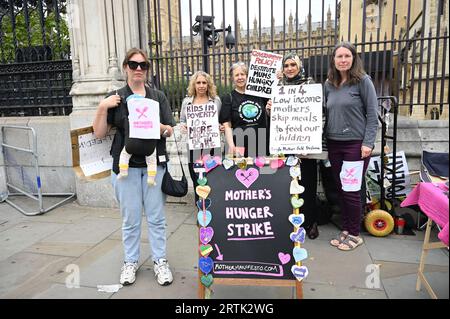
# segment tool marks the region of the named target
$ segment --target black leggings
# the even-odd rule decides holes
[[[300,207],[300,213],[304,214],[305,218],[303,227],[308,228],[315,222],[317,222],[317,218],[318,210],[316,201],[317,193],[317,161],[314,159],[301,159],[301,165],[300,163],[301,173],[301,179],[299,182],[299,184],[305,187],[305,192],[299,195],[300,198],[304,199],[304,203],[302,207]]]

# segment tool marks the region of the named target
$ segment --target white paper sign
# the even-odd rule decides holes
[[[278,83],[276,75],[277,70],[281,70],[283,56],[281,55],[263,51],[253,50],[251,54],[251,57],[245,92],[246,94],[268,98],[270,99]]]
[[[187,126],[188,134],[188,145],[190,150],[221,147],[220,135],[218,119],[218,110],[216,104],[211,102],[203,105],[188,105],[186,109]]]
[[[113,160],[110,155],[110,151],[115,132],[116,131],[111,131],[103,139],[96,138],[93,133],[85,134],[78,136],[79,154],[80,167],[86,177],[106,171],[110,170],[112,167]]]
[[[407,195],[411,192],[411,185],[409,171],[407,162],[406,157],[404,151],[396,152],[396,167],[395,196],[399,197]],[[374,181],[378,184],[381,177],[381,168],[382,162],[380,156],[375,157],[371,157],[367,173],[368,177]],[[386,187],[386,197],[389,198],[391,197],[392,180],[393,174],[385,169],[385,176],[391,185]],[[387,155],[388,159],[387,168],[392,170],[393,166],[393,152]],[[373,192],[372,195],[376,195],[380,192]]]
[[[318,154],[322,152],[322,102],[323,100],[321,84],[306,84],[308,85],[288,86],[278,86],[274,92],[272,99],[270,134],[270,154]]]
[[[359,161],[343,161],[343,162],[340,174],[341,185],[343,190],[347,192],[357,191],[361,190],[364,161],[363,160]]]
[[[129,116],[129,138],[152,139],[160,139],[160,124],[159,103],[151,99],[145,98],[134,98],[127,101]]]

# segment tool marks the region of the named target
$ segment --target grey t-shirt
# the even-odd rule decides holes
[[[373,149],[378,126],[377,113],[378,105],[376,93],[374,86],[369,76],[365,75],[358,84],[345,84],[338,88],[334,87],[330,82],[325,81],[326,121],[326,135],[328,139],[342,141],[361,140],[363,145]]]

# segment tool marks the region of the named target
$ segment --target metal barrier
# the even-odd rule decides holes
[[[6,125],[1,127],[1,131],[2,135],[1,139],[1,143],[5,166],[5,173],[6,184],[8,191],[5,201],[25,215],[32,216],[43,214],[61,205],[74,197],[76,193],[43,193],[42,188],[38,161],[37,146],[37,137],[35,131],[32,127],[22,126],[10,126]],[[7,156],[5,150],[7,148],[31,154],[33,158],[36,175],[36,179],[37,193],[32,193],[12,184],[9,180],[6,170],[8,166],[7,163]],[[5,129],[10,129],[27,130],[31,131],[32,137],[32,144],[30,149],[23,148],[6,144],[5,142]],[[26,211],[18,205],[9,200],[7,196],[12,196],[16,195],[24,195],[39,202],[39,208],[37,211],[29,212]],[[43,201],[43,196],[65,196],[66,198],[47,208],[44,208]],[[14,190],[18,193],[9,193],[9,188]]]

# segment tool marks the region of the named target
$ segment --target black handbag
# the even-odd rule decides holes
[[[183,167],[178,149],[176,138],[174,132],[174,138],[176,146],[178,156],[183,175],[180,181],[173,179],[168,169],[168,165],[166,163],[166,170],[164,174],[162,182],[161,187],[162,192],[170,196],[178,197],[182,197],[186,195],[188,191],[188,184]]]

